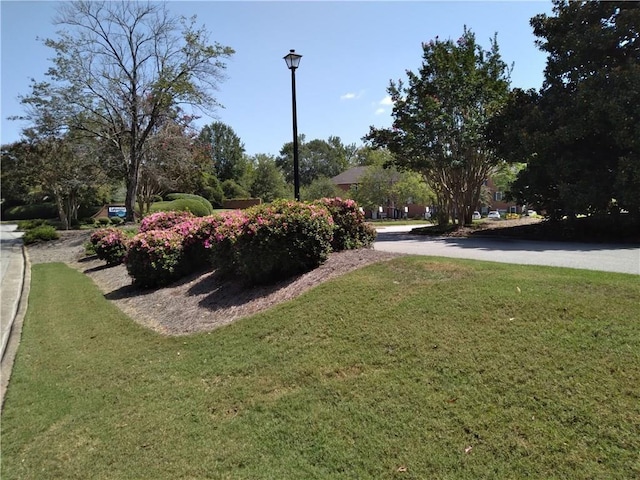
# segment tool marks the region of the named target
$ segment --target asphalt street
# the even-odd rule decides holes
[[[616,244],[598,244],[520,240],[503,238],[475,237],[471,238],[431,237],[410,234],[409,230],[417,226],[392,226],[378,229],[378,236],[373,248],[377,250],[408,254],[473,259],[505,263],[562,267],[624,273],[640,275],[640,245]]]

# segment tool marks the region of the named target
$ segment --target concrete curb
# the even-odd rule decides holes
[[[26,259],[26,250],[23,244],[21,247],[21,252],[23,260],[20,264],[20,271],[18,275],[13,274],[18,278],[19,283],[16,289],[18,294],[13,298],[10,313],[11,322],[9,328],[4,332],[1,341],[0,359],[4,358],[6,347],[13,328],[13,324],[18,310],[21,298],[21,294],[23,289],[25,269]]]
[[[23,256],[21,282],[20,289],[16,297],[14,314],[10,328],[5,335],[6,339],[2,338],[2,355],[0,365],[0,409],[3,408],[5,396],[9,383],[13,367],[20,342],[25,315],[27,310],[31,279],[31,263],[26,249],[23,244],[22,251]]]

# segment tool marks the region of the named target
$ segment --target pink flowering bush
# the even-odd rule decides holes
[[[126,269],[136,285],[148,288],[167,285],[185,274],[183,238],[181,234],[173,230],[150,230],[138,234],[130,241],[128,253],[125,258]]]
[[[375,240],[376,236],[376,232],[374,228],[365,221],[364,213],[360,211],[355,200],[336,198],[324,198],[314,202],[327,208],[331,214],[335,225],[334,235],[332,243],[332,247],[334,251],[339,251],[351,249],[366,248],[370,247]]]
[[[248,216],[242,211],[228,211],[207,218],[209,222],[206,231],[201,235],[204,239],[203,244],[204,248],[207,249],[209,262],[218,272],[224,275],[229,275],[237,272],[237,251],[235,245],[238,238],[241,234],[246,224],[249,220]]]
[[[270,204],[260,205],[246,210],[246,220],[240,226],[240,231],[233,243],[234,263],[234,272],[250,283],[268,283],[316,268],[325,261],[330,253],[334,227],[333,220],[328,210],[324,206],[281,200]]]
[[[164,211],[154,213],[143,218],[140,225],[139,233],[141,233],[152,230],[167,230],[187,220],[196,218],[193,214],[187,211]]]
[[[129,237],[123,230],[113,227],[95,230],[90,237],[90,242],[95,252],[99,259],[106,261],[107,265],[117,265],[123,262],[128,250]]]

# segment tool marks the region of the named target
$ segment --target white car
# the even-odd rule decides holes
[[[501,219],[500,213],[497,211],[490,211],[487,218],[492,219]]]
[[[481,215],[480,212],[476,211],[474,211],[472,215],[472,220],[479,220],[481,219]]]

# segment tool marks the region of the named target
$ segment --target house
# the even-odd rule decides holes
[[[356,185],[356,189],[359,183],[362,176],[366,171],[368,167],[366,166],[356,166],[332,178],[333,183],[337,185],[340,189],[346,192],[350,190],[352,185]]]

